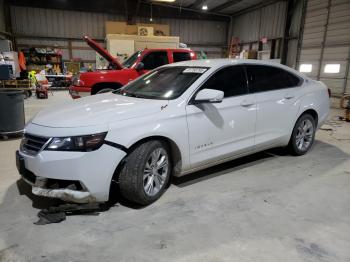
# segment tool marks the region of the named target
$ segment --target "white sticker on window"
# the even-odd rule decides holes
[[[201,74],[205,72],[207,69],[203,68],[187,68],[182,72],[185,73],[197,73]]]

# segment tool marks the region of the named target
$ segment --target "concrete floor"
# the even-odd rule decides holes
[[[151,206],[139,209],[120,204],[97,216],[86,215],[70,216],[63,223],[38,226],[33,224],[37,219],[39,209],[48,205],[50,201],[33,196],[28,186],[21,181],[15,167],[14,151],[19,147],[19,139],[0,141],[0,261],[171,261],[240,261],[265,262],[332,261],[350,261],[350,124],[332,120],[327,127],[334,131],[319,130],[317,134],[317,139],[311,152],[305,156],[297,157],[286,155],[280,150],[272,150],[227,163],[174,181],[162,198]],[[56,92],[46,100],[29,99],[26,104],[27,120],[39,110],[50,104],[69,100],[67,92]],[[333,109],[330,119],[342,112]]]

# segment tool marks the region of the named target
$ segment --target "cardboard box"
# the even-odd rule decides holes
[[[121,22],[107,21],[105,24],[106,35],[107,34],[126,34],[127,28],[127,26],[126,22]]]
[[[141,23],[136,24],[139,26],[153,27],[154,29],[154,35],[157,36],[170,36],[170,26],[166,24],[155,24]]]
[[[142,26],[138,26],[138,35],[141,36],[153,36],[153,27]]]
[[[153,31],[155,36],[169,36],[170,34],[170,26],[166,24],[154,24],[142,23],[138,23],[134,25],[129,25],[125,22],[106,21],[105,25],[106,35],[109,34],[120,34],[137,35],[138,33],[138,27],[141,26],[149,27],[153,27]]]

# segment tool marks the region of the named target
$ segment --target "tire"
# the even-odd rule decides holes
[[[316,130],[316,122],[314,118],[309,114],[308,115],[307,113],[300,116],[295,125],[288,145],[289,152],[294,155],[299,156],[306,154],[311,148],[313,144],[315,136]]]
[[[119,186],[121,195],[126,199],[134,203],[144,205],[148,205],[159,199],[166,189],[168,184],[172,168],[172,163],[170,157],[168,145],[160,141],[154,140],[152,141],[146,142],[138,146],[127,156],[124,164],[121,170],[119,178]]]
[[[98,94],[110,92],[115,90],[116,89],[109,88],[106,88],[102,89],[95,93]]]

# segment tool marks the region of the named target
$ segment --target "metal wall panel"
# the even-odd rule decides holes
[[[0,31],[6,31],[5,28],[6,30],[5,24],[4,9],[4,0],[0,0]]]
[[[303,39],[299,64],[305,63],[313,65],[313,71],[309,75],[315,79],[323,81],[332,89],[332,93],[339,96],[345,92],[349,92],[349,82],[346,83],[346,78],[350,78],[347,71],[349,67],[350,57],[350,0],[309,0],[308,2]],[[340,71],[337,73],[325,73],[324,71],[326,64],[340,64]]]
[[[124,16],[98,13],[56,10],[52,9],[32,8],[16,6],[11,6],[11,17],[13,32],[18,35],[45,36],[63,38],[79,38],[85,35],[88,35],[94,38],[105,39],[105,21],[120,21],[125,20]]]
[[[13,30],[16,35],[53,37],[62,38],[80,38],[85,35],[89,35],[93,38],[101,39],[105,39],[105,21],[125,21],[125,16],[97,13],[59,10],[36,8],[30,8],[15,6],[11,6],[11,18],[13,26]],[[167,24],[170,26],[170,31],[171,35],[180,36],[180,41],[197,50],[202,50],[208,53],[208,57],[212,58],[217,57],[221,57],[227,46],[226,41],[228,24],[225,22],[182,19],[154,18],[154,23]],[[94,51],[85,50],[81,51],[73,50],[73,57],[81,57],[86,60],[90,60],[95,55]],[[138,17],[135,22],[149,23],[149,17]],[[30,40],[23,38],[21,44],[30,44],[33,39]],[[85,46],[84,42],[77,45],[73,44],[73,46]],[[39,39],[36,43],[44,43]]]
[[[233,21],[232,36],[238,36],[242,42],[252,42],[260,40],[262,37],[266,37],[270,39],[283,37],[284,30],[285,24],[285,19],[287,4],[284,0],[253,11],[234,17],[233,16]]]

